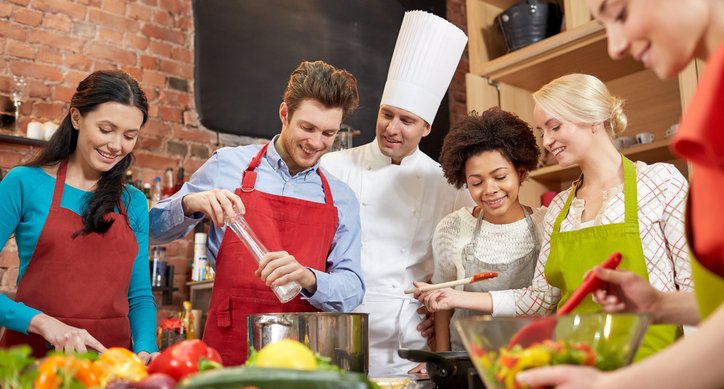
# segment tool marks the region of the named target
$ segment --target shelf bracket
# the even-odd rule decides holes
[[[500,90],[501,92],[500,84],[498,81],[488,78],[487,81],[489,85],[494,87],[496,89],[497,95],[497,102],[498,108],[502,109],[501,104],[501,95]]]

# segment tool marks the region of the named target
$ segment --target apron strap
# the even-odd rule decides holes
[[[574,182],[570,193],[564,205],[556,219],[553,228],[553,233],[557,233],[560,232],[560,227],[562,222],[568,214],[571,204],[579,187],[583,180],[583,174]]]
[[[330,187],[326,178],[326,177],[319,166],[317,170],[321,180],[324,193],[325,197],[325,204],[330,205],[334,205]]]
[[[56,174],[56,179],[51,207],[57,208],[60,207],[62,197],[64,189],[65,179],[66,181],[66,175],[68,159],[61,161]]]
[[[262,147],[256,155],[250,162],[243,174],[241,189],[242,192],[250,192],[254,191],[257,174],[254,170],[260,165],[261,159],[265,154],[269,145],[269,142]]]
[[[632,161],[622,155],[624,178],[624,188],[625,216],[626,231],[632,233],[639,233],[638,209],[636,175],[635,166]]]

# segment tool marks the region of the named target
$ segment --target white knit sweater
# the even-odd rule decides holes
[[[432,244],[435,265],[431,283],[437,283],[449,281],[466,277],[462,263],[462,253],[465,246],[471,241],[476,227],[477,219],[472,215],[473,207],[464,207],[448,215],[440,221],[435,230]],[[531,235],[527,220],[524,218],[509,224],[493,224],[483,220],[478,238],[478,251],[474,257],[487,263],[504,263],[512,261],[530,253],[536,243]],[[542,241],[542,224],[545,213],[545,208],[535,209],[531,215],[539,241]]]

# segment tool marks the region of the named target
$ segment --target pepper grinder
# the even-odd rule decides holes
[[[267,249],[255,234],[248,224],[243,216],[237,211],[235,215],[226,218],[226,223],[239,238],[251,254],[257,263],[260,263],[264,255],[268,253]],[[301,292],[301,286],[297,281],[293,281],[286,284],[272,288],[278,299],[283,303],[290,301]]]

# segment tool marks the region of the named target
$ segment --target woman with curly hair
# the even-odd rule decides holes
[[[483,271],[498,271],[498,278],[475,284],[466,285],[462,290],[448,289],[419,293],[417,297],[435,311],[436,351],[465,350],[456,332],[450,333],[449,324],[453,315],[457,317],[474,314],[481,309],[478,303],[485,298],[495,300],[495,306],[510,306],[509,311],[514,311],[515,304],[510,293],[496,295],[487,291],[515,289],[530,286],[540,246],[540,227],[546,209],[532,209],[521,204],[518,197],[520,187],[530,171],[536,168],[540,155],[535,137],[529,125],[514,114],[492,107],[480,115],[473,113],[448,133],[444,140],[440,160],[445,176],[450,183],[458,188],[466,186],[477,206],[462,208],[448,215],[437,224],[432,243],[435,262],[432,282],[437,283],[468,277]]]

